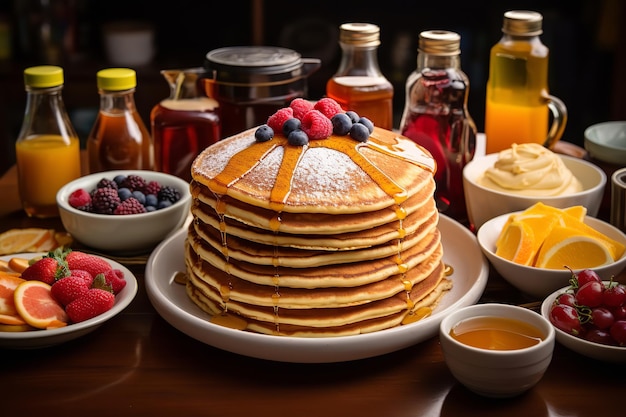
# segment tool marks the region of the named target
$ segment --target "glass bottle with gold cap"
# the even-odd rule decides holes
[[[64,81],[63,68],[56,66],[36,66],[25,69],[24,79],[27,96],[26,107],[22,126],[16,142],[16,156],[19,192],[23,207],[28,216],[45,218],[59,216],[56,201],[56,194],[61,186],[81,176],[80,161],[80,141],[67,113],[62,96]]]
[[[467,103],[469,95],[469,79],[460,67],[460,35],[454,32],[438,30],[420,32],[417,59],[417,69],[407,77],[405,105],[400,125],[401,133],[427,149],[435,158],[437,165],[435,180],[437,184],[435,195],[439,211],[463,223],[467,222],[467,216],[463,189],[462,174],[463,167],[474,157],[476,137],[476,126],[467,109]]]
[[[499,42],[492,47],[490,54],[489,77],[486,90],[485,131],[487,153],[495,153],[509,148],[515,143],[538,143],[550,148],[561,138],[567,121],[567,109],[562,101],[548,93],[548,70],[549,50],[540,39],[543,18],[541,14],[533,11],[514,11],[505,12],[502,30],[503,34]],[[550,117],[552,121],[549,127]]]
[[[366,23],[345,23],[340,26],[340,36],[339,43],[342,50],[342,56],[338,70],[328,81],[326,87],[327,96],[337,101],[345,111],[351,110],[370,119],[376,126],[387,129],[393,129],[393,86],[382,73],[379,66],[377,54],[380,43],[380,30],[377,25]]]
[[[97,84],[100,97],[100,106],[98,115],[87,140],[87,147],[89,159],[89,169],[91,173],[119,169],[132,170],[154,170],[154,153],[151,135],[136,108],[134,96],[136,85],[136,71],[126,68],[110,68],[101,70],[97,74]]]

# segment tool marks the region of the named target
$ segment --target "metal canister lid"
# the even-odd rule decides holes
[[[209,69],[219,72],[223,71],[244,74],[258,75],[263,74],[268,75],[289,73],[300,69],[302,65],[301,55],[295,51],[286,48],[265,46],[243,46],[239,47],[228,47],[216,49],[211,51],[206,55],[205,66]]]
[[[340,26],[340,43],[358,46],[376,46],[380,45],[380,28],[376,25],[368,23],[345,23]]]
[[[526,36],[537,36],[542,34],[542,24],[543,18],[541,14],[533,11],[517,10],[505,12],[504,17],[502,31],[507,34],[511,35]]]
[[[444,30],[430,30],[421,32],[419,36],[418,52],[434,55],[449,56],[460,55],[460,36],[458,33]]]

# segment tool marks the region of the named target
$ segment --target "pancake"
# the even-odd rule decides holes
[[[220,141],[204,150],[193,162],[190,187],[193,197],[192,218],[185,243],[186,291],[192,301],[211,316],[211,321],[242,330],[279,336],[332,337],[377,331],[409,323],[429,315],[453,284],[452,279],[446,276],[434,194],[434,160],[428,152],[407,138],[390,131],[374,128],[367,141],[356,141],[349,136],[331,135],[324,139],[309,140],[306,145],[292,145],[282,133],[257,141],[254,128]]]

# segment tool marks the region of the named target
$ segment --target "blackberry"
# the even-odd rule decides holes
[[[165,185],[166,186],[162,186],[157,195],[159,201],[168,201],[172,203],[174,203],[179,200],[181,196],[180,195],[179,191],[177,190],[173,187]]]
[[[130,174],[124,179],[120,185],[122,187],[128,188],[129,190],[134,191],[136,190],[143,191],[146,185],[146,181],[143,177],[134,174]]]
[[[101,178],[103,179],[100,179],[96,186],[96,190],[98,188],[112,188],[117,190],[118,188],[118,184],[113,180],[105,178]]]
[[[101,214],[112,214],[121,201],[118,195],[117,190],[110,188],[99,188],[94,191],[92,197],[92,202],[93,212]]]
[[[114,210],[113,214],[118,215],[124,215],[145,213],[146,209],[136,198],[130,197],[124,201],[119,204]]]

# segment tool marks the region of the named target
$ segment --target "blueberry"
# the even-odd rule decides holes
[[[368,128],[364,125],[360,123],[355,123],[350,130],[350,136],[354,139],[360,142],[366,142],[368,139],[370,134]]]
[[[308,136],[304,131],[300,130],[294,130],[289,134],[287,139],[289,144],[295,146],[303,146],[308,144],[309,140]]]
[[[355,111],[347,111],[345,114],[351,119],[352,123],[358,123],[358,121],[360,117]]]
[[[264,142],[269,140],[273,138],[274,134],[274,133],[273,129],[269,126],[265,124],[257,128],[255,132],[255,139],[259,142]]]
[[[156,207],[151,205],[147,205],[146,207],[145,205],[146,212],[152,212],[157,210],[157,208]]]
[[[142,205],[145,205],[146,201],[146,197],[143,192],[136,190],[132,192],[132,196],[136,198]]]
[[[162,200],[160,201],[159,201],[156,207],[157,209],[158,210],[169,207],[173,204],[171,201],[167,200]]]
[[[119,185],[126,179],[126,176],[122,174],[118,174],[120,175],[116,175],[113,179],[113,181],[117,183],[119,187]]]
[[[349,116],[344,113],[336,113],[331,119],[333,127],[333,134],[343,136],[348,134],[353,123]]]
[[[365,125],[368,129],[370,134],[372,133],[374,129],[374,125],[372,121],[369,119],[365,117],[361,117],[358,122],[359,123]]]
[[[132,192],[127,188],[123,187],[123,188],[118,189],[118,195],[121,201],[125,201],[127,199],[132,196]]]
[[[299,119],[295,118],[291,118],[286,120],[283,124],[282,131],[285,136],[289,136],[289,132],[290,133],[295,130],[299,130],[301,127],[301,122]]]
[[[145,205],[146,207],[151,206],[156,207],[158,202],[158,199],[156,195],[154,194],[149,194],[145,196]]]

